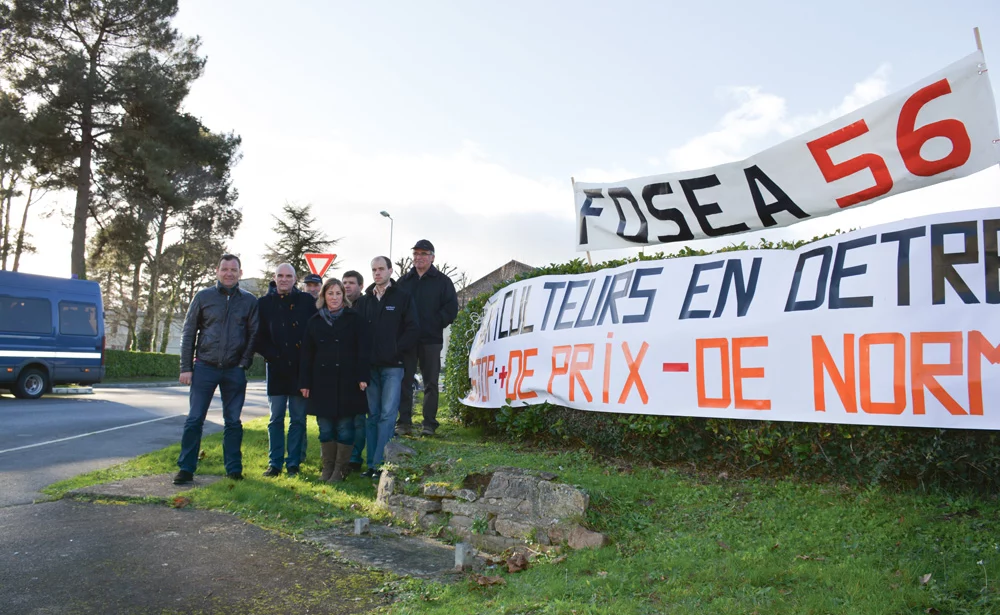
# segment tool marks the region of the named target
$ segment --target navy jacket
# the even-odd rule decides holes
[[[401,367],[403,363],[403,354],[417,345],[419,334],[417,310],[412,297],[391,280],[381,301],[374,294],[375,284],[370,285],[359,300],[355,308],[364,318],[371,337],[370,361],[372,366],[381,367]]]
[[[258,311],[259,325],[254,347],[256,352],[262,356],[267,363],[267,395],[299,395],[299,371],[302,339],[305,335],[307,322],[317,311],[314,298],[307,293],[293,289],[290,293],[283,296],[276,293],[270,293],[258,299]]]
[[[420,326],[419,343],[443,344],[443,330],[455,320],[458,312],[457,294],[452,280],[438,270],[435,266],[431,265],[427,272],[421,277],[414,267],[400,279],[399,286],[413,297],[417,309]]]

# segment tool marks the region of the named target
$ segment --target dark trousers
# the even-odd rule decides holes
[[[220,389],[224,424],[223,441],[223,455],[226,473],[242,473],[242,460],[241,447],[243,432],[240,416],[245,399],[247,380],[245,371],[240,366],[224,369],[195,362],[189,396],[189,413],[184,425],[178,462],[179,469],[193,473],[196,471],[205,419],[216,389]]]
[[[420,344],[403,355],[404,371],[401,389],[398,424],[412,426],[413,402],[413,384],[418,365],[422,376],[424,396],[423,401],[423,426],[436,430],[439,424],[436,418],[438,407],[439,387],[438,383],[441,367],[441,352],[444,344]]]

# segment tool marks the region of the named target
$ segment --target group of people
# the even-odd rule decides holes
[[[387,442],[395,435],[413,434],[413,400],[415,376],[419,367],[424,389],[422,435],[433,435],[437,429],[438,390],[444,329],[456,318],[458,307],[456,291],[450,278],[434,266],[434,245],[424,238],[413,245],[413,268],[394,281],[389,257],[377,256],[370,261],[373,281],[366,289],[361,273],[349,270],[339,279],[309,274],[303,280],[305,290],[298,290],[295,267],[286,263],[276,267],[269,292],[258,299],[238,286],[242,267],[238,256],[226,253],[219,261],[216,286],[197,292],[186,315],[181,340],[180,383],[190,385],[190,409],[183,431],[175,484],[191,483],[196,472],[205,417],[217,387],[223,403],[223,458],[228,479],[243,479],[241,414],[247,383],[246,373],[255,352],[266,360],[266,382],[270,411],[268,427],[269,459],[265,477],[298,475],[307,453],[306,416],[316,416],[322,459],[321,481],[337,482],[366,465],[362,475],[378,480]],[[290,420],[286,439],[285,416]]]

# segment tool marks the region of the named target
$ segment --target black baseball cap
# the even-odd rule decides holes
[[[307,274],[303,279],[304,283],[310,283],[323,284],[323,279],[319,275],[313,274]]]
[[[435,252],[434,246],[430,241],[425,239],[421,239],[413,246],[412,250],[423,250],[431,252]]]

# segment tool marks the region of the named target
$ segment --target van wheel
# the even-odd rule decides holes
[[[29,368],[21,372],[12,392],[18,399],[36,399],[42,396],[49,388],[49,383],[47,374],[42,370],[35,368]]]

